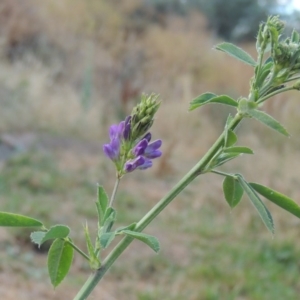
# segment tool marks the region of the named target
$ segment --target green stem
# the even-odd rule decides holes
[[[256,88],[259,88],[257,84],[258,77],[259,78],[260,78],[262,67],[263,61],[265,50],[265,49],[261,51],[260,50],[259,54],[257,62],[258,62],[257,69],[258,67],[257,73],[255,77],[255,81],[251,88],[251,91],[249,96],[248,99],[255,102],[257,100],[255,95],[254,91]],[[254,90],[253,89],[254,87]]]
[[[75,250],[80,254],[86,259],[89,261],[90,257],[89,259],[89,256],[80,249],[74,244],[70,241],[71,240],[67,238],[67,239],[64,240]]]
[[[116,180],[112,194],[109,205],[111,208],[113,205],[113,204],[116,194],[120,181],[120,179],[121,178],[117,177],[117,180]]]
[[[209,172],[213,173],[223,176],[228,177],[226,176],[234,177],[234,175],[230,174],[217,170],[212,170]]]
[[[223,145],[225,135],[226,131],[223,132],[216,141],[213,145],[198,163],[175,185],[168,194],[159,201],[137,224],[135,231],[141,232],[176,196],[190,184],[196,177],[200,175],[212,158]],[[90,294],[102,278],[106,272],[112,265],[115,261],[123,252],[133,240],[133,238],[126,236],[116,246],[106,258],[103,262],[101,266],[96,272],[91,275],[78,293],[73,300],[85,300]],[[236,115],[229,125],[227,130],[233,130],[239,124],[243,117],[242,115],[236,113]]]
[[[286,87],[286,88],[279,89],[269,94],[264,97],[260,98],[258,102],[257,100],[257,104],[259,104],[276,95],[287,91],[294,90],[295,88],[291,86],[290,87]]]

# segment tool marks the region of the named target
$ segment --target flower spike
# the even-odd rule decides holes
[[[131,115],[126,117],[125,120],[118,124],[114,124],[111,126],[109,131],[110,143],[103,145],[103,150],[106,156],[112,160],[116,166],[118,177],[122,177],[124,174],[132,172],[137,169],[144,170],[149,168],[153,165],[152,160],[161,156],[162,152],[158,149],[162,146],[162,140],[157,140],[150,143],[152,136],[149,130],[153,123],[155,114],[160,104],[157,100],[158,97],[152,94],[151,96],[143,95],[141,101],[133,110]]]

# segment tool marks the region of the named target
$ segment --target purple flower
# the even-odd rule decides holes
[[[143,164],[137,167],[139,168],[137,169],[144,170],[153,166],[151,165],[153,164],[151,159],[145,158],[145,160]]]
[[[132,151],[135,156],[136,157],[140,155],[143,155],[148,145],[148,141],[146,139],[142,139],[142,140],[138,142],[136,146],[134,147]]]
[[[149,142],[150,142],[152,136],[150,132],[149,132],[142,138],[145,139]]]
[[[120,140],[116,138],[115,138],[108,144],[104,144],[103,146],[103,150],[106,156],[110,158],[110,159],[114,161],[118,159],[120,152]]]
[[[149,143],[151,139],[151,133],[147,133],[144,137],[144,138],[139,141],[132,150],[132,154],[136,157],[135,158],[128,161],[126,163],[124,168],[125,172],[131,172],[135,170],[135,169],[139,169],[143,170],[152,167],[152,159],[159,157],[162,155],[162,151],[158,150],[161,146],[162,145],[162,141],[161,140],[157,140],[151,143]]]
[[[125,123],[124,121],[123,121],[118,124],[113,124],[110,128],[109,133],[110,139],[111,141],[116,138],[120,139],[122,137],[124,129]]]
[[[131,172],[135,170],[137,168],[144,165],[144,164],[146,160],[143,156],[139,156],[134,159],[127,161],[125,164],[124,170],[127,172]]]
[[[113,124],[110,128],[109,130],[110,142],[109,144],[104,144],[103,146],[103,150],[106,156],[110,158],[111,160],[116,161],[119,157],[120,154],[121,138],[122,140],[125,124],[124,120],[118,124]]]
[[[152,164],[152,159],[159,157],[163,154],[159,149],[162,144],[162,140],[157,140],[150,143],[152,137],[150,132],[147,133],[137,142],[132,135],[132,130],[131,126],[132,118],[133,117],[129,116],[126,119],[118,124],[114,124],[110,127],[109,132],[110,142],[103,145],[103,150],[106,156],[115,162],[116,167],[119,175],[117,176],[121,176],[125,173],[133,172],[135,169],[139,169],[143,170],[151,167],[153,163]]]
[[[162,154],[163,153],[159,150],[158,150],[161,146],[162,145],[162,141],[160,140],[153,141],[153,142],[149,144],[150,138],[151,140],[151,135],[149,132],[149,135],[147,135],[140,141],[138,143],[133,149],[133,153],[136,157],[140,155],[142,155],[146,157],[146,158],[153,159],[161,156]]]
[[[163,153],[159,150],[158,150],[161,146],[162,145],[162,141],[160,140],[156,140],[149,144],[148,145],[145,150],[144,155],[146,157],[150,159],[153,159],[161,156],[162,154]]]

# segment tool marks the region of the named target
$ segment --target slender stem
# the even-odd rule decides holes
[[[230,174],[217,170],[212,170],[209,172],[213,173],[223,176],[228,177],[226,176],[235,177],[231,174]]]
[[[113,204],[116,194],[120,181],[120,179],[121,178],[117,177],[117,180],[116,180],[112,194],[109,205],[111,208],[113,205]]]
[[[75,250],[80,254],[86,259],[89,261],[90,257],[89,259],[89,256],[80,249],[74,244],[69,240],[71,239],[65,239],[66,242]]]
[[[259,104],[276,95],[287,91],[294,90],[295,88],[291,86],[290,87],[286,87],[286,88],[279,89],[269,94],[264,97],[260,98],[258,102],[257,103]]]
[[[199,175],[200,175],[215,154],[223,145],[225,135],[226,131],[223,132],[216,141],[213,145],[198,163],[175,185],[168,194],[159,201],[137,224],[135,230],[140,232],[184,189]],[[126,236],[116,246],[106,258],[103,262],[101,267],[97,271],[91,275],[78,293],[73,300],[83,300],[87,298],[102,278],[106,272],[112,265],[115,261],[123,252],[133,240],[133,238]],[[235,129],[242,119],[244,117],[238,113],[231,122],[226,130],[231,130]]]

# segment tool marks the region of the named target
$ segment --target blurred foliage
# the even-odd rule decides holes
[[[5,164],[2,170],[0,178],[1,180],[1,192],[5,189],[9,189],[18,187],[22,187],[28,189],[33,193],[50,193],[62,188],[66,184],[65,175],[58,171],[53,160],[50,156],[42,155],[39,153],[33,153],[32,155],[26,154],[14,157]]]
[[[179,15],[183,15],[186,14],[189,7],[189,3],[188,1],[176,0],[153,0],[155,1],[148,0],[144,0],[144,3],[148,6],[153,6],[157,12],[164,13],[175,13]]]
[[[211,28],[220,36],[228,40],[244,39],[245,40],[254,39],[258,29],[259,22],[265,19],[273,6],[276,4],[276,0],[257,1],[259,0],[232,0],[226,1],[226,5],[224,5],[224,1],[220,0],[214,0],[208,1],[200,0],[190,0],[201,9],[208,18],[209,26]]]
[[[277,0],[266,0],[262,1],[256,0],[228,0],[224,6],[224,0],[213,0],[209,1],[203,0],[153,0],[155,1],[143,0],[135,12],[135,16],[146,17],[152,15],[148,20],[158,22],[162,20],[162,15],[170,14],[174,14],[187,17],[191,11],[197,10],[205,14],[208,20],[208,27],[214,31],[218,36],[227,40],[241,40],[245,41],[254,40],[258,29],[258,24],[262,21],[266,20],[267,16],[271,14],[278,14],[283,15],[290,20],[291,14],[296,22],[297,18],[297,10],[292,13],[285,8],[292,2],[290,0],[286,0],[284,4]]]

